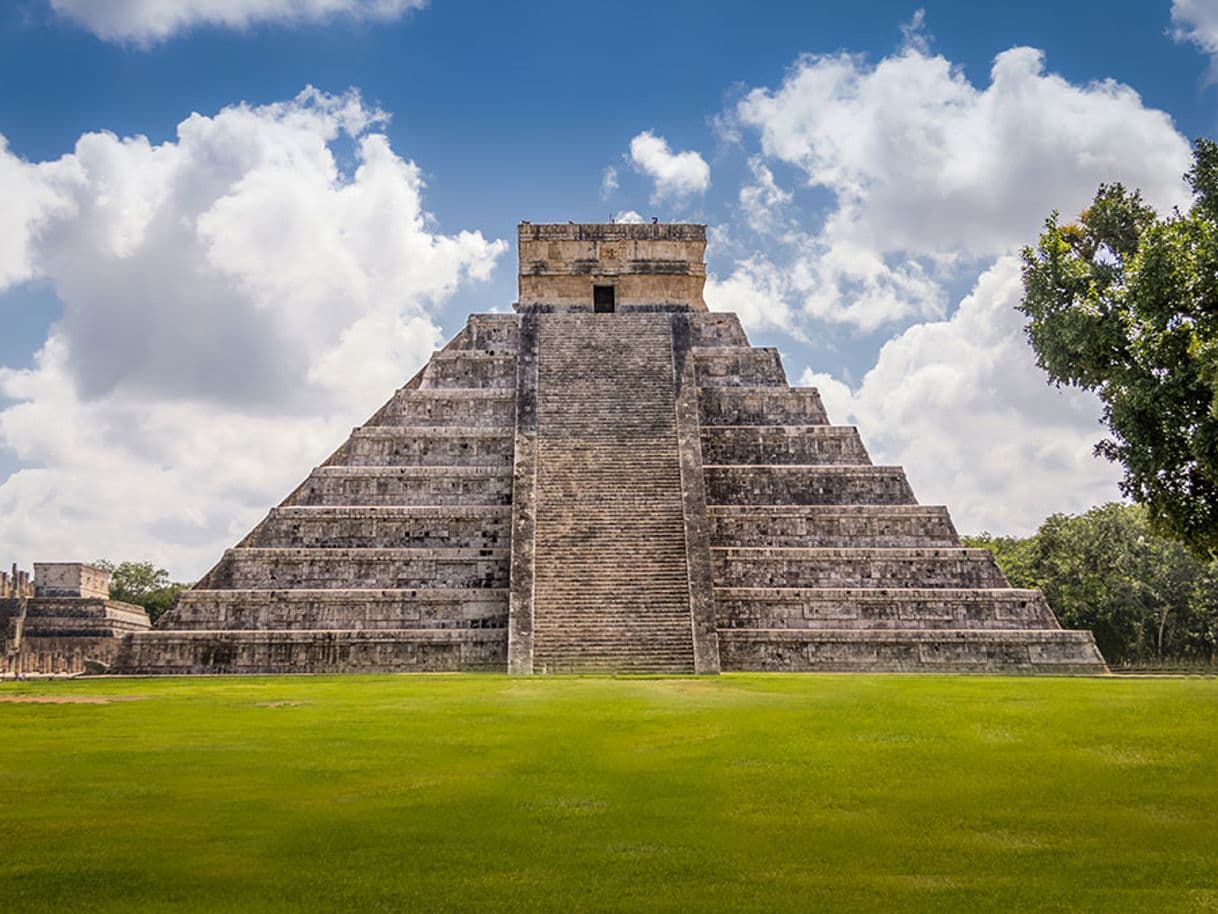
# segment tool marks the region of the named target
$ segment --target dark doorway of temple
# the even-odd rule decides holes
[[[605,285],[594,285],[594,313],[613,313],[615,310],[615,290],[613,286]]]

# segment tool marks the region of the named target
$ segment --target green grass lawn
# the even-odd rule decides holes
[[[1031,679],[955,677],[734,675],[710,679],[514,679],[486,676],[156,679],[2,684],[0,697],[106,698],[109,703],[0,703],[0,911],[758,911],[1131,911],[1218,911],[1218,681],[1211,679]]]

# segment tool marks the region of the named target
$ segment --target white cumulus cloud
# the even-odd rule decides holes
[[[803,213],[798,232],[787,222],[771,228],[793,308],[807,315],[871,330],[885,322],[941,315],[945,300],[935,287],[962,264],[972,265],[1008,253],[1034,238],[1044,217],[1054,208],[1073,215],[1087,203],[1101,181],[1121,181],[1140,188],[1149,202],[1164,209],[1188,199],[1181,176],[1190,163],[1189,146],[1166,113],[1146,107],[1133,88],[1108,80],[1078,86],[1045,70],[1041,51],[1015,47],[996,56],[987,86],[975,86],[961,69],[915,42],[874,64],[848,54],[804,56],[791,68],[780,87],[747,91],[731,115],[743,142],[758,141],[763,164],[780,163],[796,173],[809,192],[829,199],[828,208]],[[755,181],[741,193],[745,218],[759,228],[788,191],[754,165]]]
[[[192,577],[298,480],[415,370],[442,338],[433,315],[463,282],[487,278],[506,245],[470,232],[440,233],[422,204],[423,183],[417,165],[398,155],[379,128],[385,115],[367,108],[354,92],[335,97],[309,89],[291,101],[259,107],[240,105],[183,120],[171,142],[93,132],[80,137],[73,152],[51,161],[28,163],[0,150],[0,197],[20,202],[0,219],[0,288],[31,278],[50,281],[64,307],[31,369],[0,369],[0,435],[0,445],[16,453],[22,468],[0,484],[0,552],[27,561],[49,557],[149,558]],[[354,169],[340,169],[334,149],[340,141],[354,145]]]
[[[666,139],[647,130],[633,137],[630,144],[630,160],[637,170],[651,178],[654,182],[653,203],[658,203],[666,199],[680,201],[692,195],[705,192],[710,184],[710,167],[698,152],[690,150],[673,153]]]
[[[385,21],[400,17],[424,4],[426,0],[50,0],[52,8],[61,16],[77,23],[104,40],[147,45],[166,40],[177,33],[198,26],[216,26],[240,29],[264,23],[287,25],[325,22],[340,17],[361,20]]]
[[[819,387],[832,421],[857,424],[876,462],[903,463],[921,503],[949,505],[958,528],[964,532],[1029,533],[1050,513],[1081,510],[1118,497],[1119,468],[1092,455],[1092,448],[1102,435],[1099,402],[1090,394],[1048,386],[1022,333],[1022,315],[1015,310],[1022,291],[1019,260],[1008,255],[987,269],[950,319],[914,325],[884,345],[874,366],[854,391],[828,375],[807,371],[800,383]]]
[[[1218,56],[1218,5],[1211,0],[1173,0],[1171,11],[1174,37],[1178,40],[1192,42],[1207,54]]]

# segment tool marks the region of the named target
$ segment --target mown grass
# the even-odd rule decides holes
[[[700,680],[520,679],[474,676],[129,680],[0,684],[0,699],[9,696],[106,697],[108,704],[0,703],[0,910],[9,911],[866,911],[1218,911],[1218,681],[1197,679],[1048,679],[736,675]]]

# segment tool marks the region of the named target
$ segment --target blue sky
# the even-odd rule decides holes
[[[906,464],[922,501],[953,505],[960,528],[1024,532],[1051,510],[1079,510],[1116,495],[1114,470],[1089,456],[1100,431],[1094,401],[1043,386],[1010,315],[1018,278],[1011,258],[1050,208],[1078,209],[1102,179],[1138,184],[1158,206],[1186,202],[1179,180],[1191,138],[1215,133],[1210,53],[1218,49],[1218,1],[991,4],[969,2],[502,4],[399,0],[14,0],[0,8],[0,118],[0,195],[17,202],[0,221],[0,387],[0,550],[23,562],[60,557],[152,558],[192,577],[288,489],[471,312],[507,308],[513,299],[517,221],[604,221],[610,212],[710,224],[710,305],[741,312],[755,343],[780,346],[792,380],[821,386],[836,421],[856,422],[879,459]],[[383,239],[400,239],[401,263],[388,262]]]

